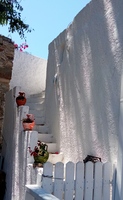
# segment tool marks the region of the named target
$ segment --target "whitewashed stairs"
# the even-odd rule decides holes
[[[43,92],[38,94],[30,95],[27,99],[26,105],[29,106],[29,113],[34,115],[35,121],[35,125],[36,123],[34,130],[36,130],[38,133],[38,138],[40,141],[45,142],[48,146],[48,150],[50,153],[54,153],[58,151],[56,143],[54,141],[53,135],[49,133],[49,129],[45,122],[45,93],[43,90]]]
[[[45,123],[44,112],[44,106],[45,96],[45,92],[42,92],[42,93],[31,95],[27,98],[27,100],[26,105],[29,106],[29,112],[30,114],[34,114],[35,120],[36,125],[43,125]]]

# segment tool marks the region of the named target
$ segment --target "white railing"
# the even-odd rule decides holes
[[[4,158],[4,164],[3,169],[6,174],[6,191],[5,200],[13,199],[14,200],[24,200],[25,198],[25,185],[28,184],[38,184],[38,177],[40,177],[40,173],[41,173],[39,168],[33,168],[33,162],[32,158],[29,153],[28,147],[30,146],[33,149],[36,144],[37,144],[38,134],[36,131],[23,131],[22,123],[22,119],[25,118],[29,111],[29,107],[27,106],[23,106],[17,107],[16,100],[16,98],[21,90],[21,88],[20,87],[16,87],[8,92],[6,95],[5,110],[4,120],[3,127],[3,142],[2,155]],[[2,164],[0,160],[0,168]]]
[[[106,163],[104,164],[100,162],[95,163],[89,162],[85,164],[83,162],[79,162],[76,164],[69,162],[65,165],[64,164],[60,162],[55,164],[55,166],[48,162],[44,164],[44,167],[42,177],[42,185],[41,187],[34,185],[26,186],[26,198],[25,200],[33,200],[31,199],[38,200],[42,200],[42,191],[43,193],[43,198],[47,197],[47,195],[53,194],[50,199],[54,199],[55,197],[61,200],[74,200],[72,199],[78,200],[82,199],[87,200],[114,200],[114,198],[115,194],[113,189],[113,185],[115,185],[115,181],[112,168],[110,163]]]
[[[29,185],[31,186],[26,186],[26,195],[25,199],[28,200],[58,200],[58,198],[57,198],[51,194],[48,193],[40,187],[35,185]]]

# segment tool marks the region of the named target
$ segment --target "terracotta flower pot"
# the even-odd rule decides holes
[[[34,121],[30,123],[26,122],[23,122],[23,126],[24,130],[33,130],[33,129],[35,125],[35,121]]]
[[[18,106],[20,106],[25,105],[26,101],[25,94],[24,92],[19,92],[19,96],[16,98],[16,102]]]

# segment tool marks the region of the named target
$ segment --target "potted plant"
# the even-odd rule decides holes
[[[30,154],[30,155],[34,157],[34,166],[42,166],[42,164],[46,162],[48,160],[49,156],[48,148],[47,144],[44,143],[38,140],[37,145],[38,146],[35,146],[34,150],[31,150],[30,146],[29,148],[28,146]]]
[[[24,92],[19,92],[19,96],[15,98],[17,99],[16,100],[17,106],[20,106],[25,105],[26,101],[25,94]]]
[[[27,117],[23,119],[23,126],[24,130],[32,130],[34,128],[35,124],[34,116],[31,114],[27,114]]]

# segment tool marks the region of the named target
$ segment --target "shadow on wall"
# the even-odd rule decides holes
[[[117,153],[117,140],[119,121],[120,89],[120,85],[121,79],[120,74],[123,63],[122,60],[123,32],[121,24],[121,20],[123,16],[122,7],[122,2],[113,0],[108,2],[104,0],[98,2],[94,0],[82,11],[77,15],[70,27],[51,43],[52,47],[52,51],[57,52],[54,57],[56,64],[55,72],[57,73],[59,78],[57,86],[53,89],[54,95],[57,94],[56,102],[52,102],[53,97],[49,93],[50,101],[50,109],[48,106],[48,112],[53,113],[54,112],[52,108],[59,107],[59,111],[55,108],[56,114],[59,118],[60,146],[60,150],[64,152],[67,161],[71,160],[75,162],[81,160],[89,154],[101,157],[103,162],[107,161],[107,160],[115,162]],[[62,52],[62,61],[60,58],[60,44],[62,48],[61,40],[66,37],[65,42],[64,52]],[[50,59],[50,53],[49,55],[49,61]],[[53,118],[52,123],[53,125]]]

